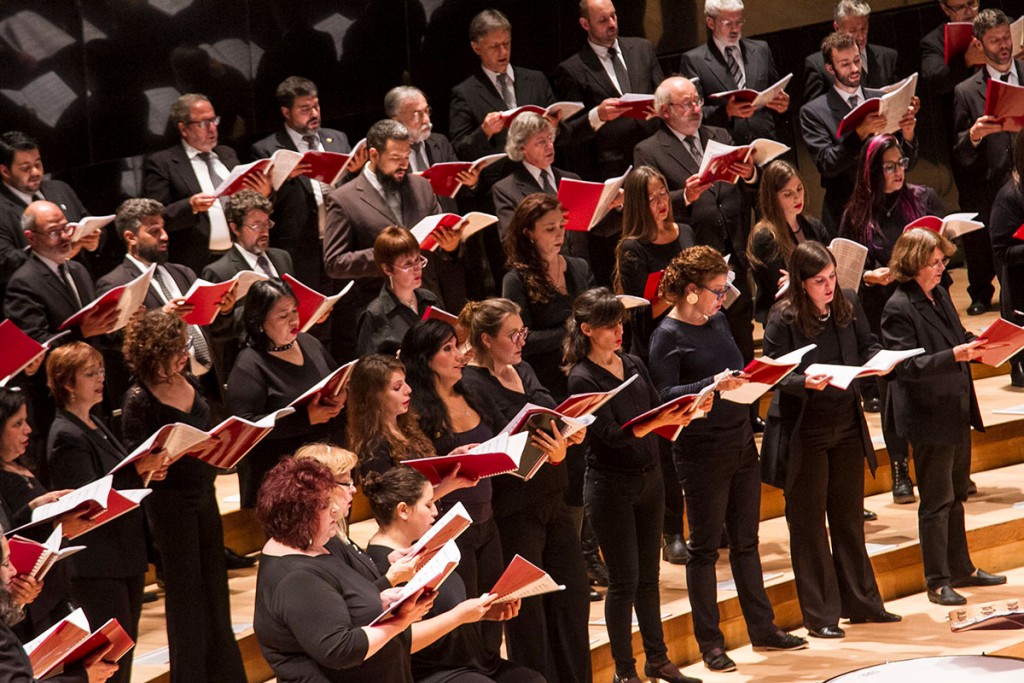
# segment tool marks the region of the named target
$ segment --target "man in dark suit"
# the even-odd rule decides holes
[[[9,277],[28,259],[28,245],[21,223],[21,216],[33,201],[48,200],[59,206],[68,221],[75,222],[89,214],[73,189],[64,182],[57,180],[43,180],[44,169],[38,144],[35,140],[18,131],[10,131],[0,135],[0,240],[0,300]],[[71,258],[83,254],[77,259],[88,268],[94,265],[92,255],[97,253],[102,240],[102,232],[95,233],[73,244]],[[84,258],[87,252],[91,258]]]
[[[275,229],[270,236],[270,242],[274,247],[288,251],[294,259],[297,279],[320,292],[327,282],[323,269],[323,255],[322,238],[325,225],[324,199],[334,188],[302,175],[303,168],[296,167],[292,174],[273,195],[275,214]],[[352,150],[344,132],[322,127],[318,89],[313,82],[301,77],[293,76],[286,79],[277,87],[276,98],[285,123],[278,131],[254,144],[251,151],[252,158],[268,158],[281,149],[304,153],[311,150],[348,154]],[[364,151],[351,159],[340,182],[346,182],[357,174],[367,159]]]
[[[333,314],[332,351],[339,362],[354,357],[356,320],[359,311],[378,295],[383,284],[383,277],[373,258],[373,244],[380,231],[392,225],[412,227],[427,216],[442,212],[428,180],[409,174],[410,145],[408,132],[402,124],[389,118],[376,122],[366,134],[370,160],[357,178],[329,194],[326,201],[327,221],[324,242],[325,271],[329,277],[341,280],[354,280],[356,284],[349,293],[343,306],[336,307]],[[454,298],[447,300],[443,294],[448,287],[465,288],[465,276],[456,258],[461,245],[458,234],[451,230],[443,229],[433,234],[441,245],[438,251],[428,253],[429,262],[424,272],[423,285],[439,296],[446,309],[460,310],[462,302]]]
[[[921,66],[920,75],[922,91],[935,95],[950,97],[955,86],[972,74],[975,68],[985,63],[985,56],[979,45],[972,43],[963,57],[955,59],[948,65],[945,60],[945,23],[937,26],[920,40]],[[938,0],[940,7],[947,18],[947,22],[973,22],[978,13],[979,5],[978,0]]]
[[[643,38],[619,37],[617,15],[612,0],[586,0],[580,3],[580,25],[587,32],[588,40],[581,50],[560,64],[555,77],[555,89],[562,100],[582,102],[589,111],[587,115],[590,126],[595,130],[593,143],[576,146],[567,166],[589,180],[604,180],[624,173],[632,161],[634,146],[655,131],[654,124],[620,116],[626,109],[618,104],[618,98],[625,93],[652,94],[664,77],[651,43]]]
[[[188,266],[194,272],[200,272],[213,258],[229,249],[231,242],[222,204],[214,194],[216,187],[238,163],[237,154],[229,147],[218,144],[218,127],[220,120],[207,96],[199,94],[184,94],[172,105],[169,117],[183,139],[180,143],[146,158],[143,170],[142,194],[166,205],[166,229],[171,237],[168,260]],[[261,184],[253,188],[269,195],[270,187],[268,178],[258,173]]]
[[[854,38],[848,34],[836,32],[824,38],[821,51],[828,71],[835,79],[835,85],[824,94],[804,105],[800,111],[802,137],[819,171],[825,194],[821,220],[833,234],[837,232],[845,205],[853,190],[858,157],[862,146],[867,140],[885,129],[886,118],[878,114],[868,115],[856,129],[839,138],[838,130],[843,117],[867,98],[880,97],[883,92],[861,87],[861,62],[860,51]],[[915,135],[917,99],[900,122],[900,130],[894,134],[902,140],[903,153],[915,163],[918,147]]]
[[[734,284],[742,294],[726,311],[734,338],[746,362],[753,359],[753,307],[746,250],[750,230],[751,210],[754,194],[749,184],[755,180],[755,169],[751,163],[736,164],[733,169],[744,181],[740,184],[721,182],[701,184],[697,175],[704,148],[711,139],[730,145],[732,140],[725,129],[703,126],[700,99],[693,83],[686,77],[669,77],[655,91],[655,109],[661,124],[657,132],[636,146],[633,164],[654,166],[664,175],[668,186],[676,219],[693,227],[697,244],[709,245],[730,258],[730,265],[736,274]]]
[[[1017,133],[1004,130],[1001,122],[994,117],[984,115],[986,95],[989,79],[995,79],[1016,86],[1024,85],[1024,63],[1013,59],[1014,48],[1008,18],[1001,10],[985,9],[974,20],[974,42],[981,46],[986,62],[984,67],[955,87],[954,100],[956,142],[953,152],[953,163],[961,168],[961,175],[976,178],[981,182],[972,185],[969,192],[960,192],[960,209],[979,213],[978,220],[988,226],[991,207],[997,193],[1010,177],[1013,167],[1013,146]],[[978,315],[988,310],[994,293],[993,280],[996,273],[989,232],[986,228],[966,234],[962,238],[968,274],[968,292],[972,301],[967,310],[969,315]]]
[[[833,27],[834,31],[846,33],[854,37],[861,54],[862,84],[866,87],[877,89],[897,82],[897,51],[891,48],[868,43],[869,20],[871,9],[867,2],[860,0],[841,0],[835,5]],[[819,49],[805,59],[803,101],[808,102],[823,94],[834,85],[834,79],[825,66],[824,60]]]
[[[763,108],[756,111],[751,103],[740,101],[732,97],[725,101],[708,99],[711,94],[743,88],[762,91],[776,83],[780,79],[770,50],[766,42],[742,38],[743,16],[743,3],[739,0],[707,0],[704,9],[709,41],[685,53],[681,59],[680,72],[690,78],[697,77],[696,87],[698,93],[705,101],[703,112],[705,124],[725,128],[737,144],[746,144],[758,138],[776,139],[776,114],[783,114],[789,108],[789,95],[783,91]]]

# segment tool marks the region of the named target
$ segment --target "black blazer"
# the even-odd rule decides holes
[[[296,277],[302,282],[320,291],[323,278],[322,246],[319,231],[317,206],[311,179],[303,176],[286,180],[272,196],[275,227],[270,233],[271,244],[275,247],[288,251],[296,258]],[[283,128],[252,145],[251,156],[255,159],[271,157],[278,149],[298,151],[288,133]],[[328,152],[349,153],[351,149],[346,135],[340,131],[323,128],[318,132],[324,148]],[[339,182],[344,183],[352,178],[346,170]]]
[[[770,405],[761,450],[762,481],[771,485],[789,491],[798,471],[803,454],[801,446],[800,431],[809,393],[804,385],[806,368],[819,360],[817,347],[805,354],[799,367],[776,386]],[[859,365],[866,361],[881,348],[871,331],[867,320],[854,290],[843,290],[843,294],[854,308],[854,321],[838,333],[843,365]],[[770,316],[764,333],[763,350],[765,356],[774,358],[815,342],[815,338],[806,338],[795,325],[785,323],[778,308]],[[858,384],[855,382],[850,389],[858,394],[857,417],[861,427],[861,439],[864,456],[874,474],[877,462],[863,412],[860,408]]]
[[[593,144],[575,147],[568,166],[587,179],[601,181],[623,173],[631,163],[633,147],[654,131],[654,123],[621,117],[603,125],[594,135]],[[578,52],[559,64],[554,80],[555,90],[561,100],[582,102],[588,111],[606,99],[620,96],[596,54],[588,42]],[[632,92],[651,95],[664,78],[652,44],[644,38],[619,36],[618,42],[629,76]]]
[[[0,621],[0,671],[5,672],[5,680],[15,683],[37,683],[38,679],[34,677],[31,662],[22,644],[14,632],[7,624]],[[84,668],[80,665],[76,665],[59,675],[45,679],[54,683],[88,683],[88,676]]]
[[[714,93],[737,89],[737,85],[728,70],[725,57],[713,40],[709,39],[707,43],[692,49],[682,56],[679,69],[682,75],[699,78],[695,85],[699,95],[705,100],[703,111],[705,125],[727,128],[737,144],[746,144],[758,138],[776,139],[776,123],[777,113],[764,107],[749,118],[729,118],[726,112],[726,100],[710,100],[709,96]],[[739,43],[745,74],[745,87],[759,91],[769,87],[780,80],[771,51],[766,42],[743,38]]]
[[[76,489],[101,478],[129,454],[105,424],[95,417],[97,429],[93,430],[75,416],[60,408],[50,429],[47,446],[47,457],[51,482],[54,489]],[[89,532],[83,539],[87,548],[72,558],[73,576],[80,578],[126,578],[146,573],[147,563],[144,518],[140,507]],[[142,481],[133,467],[126,467],[114,474],[114,489],[143,489]]]
[[[80,309],[70,290],[50,268],[38,257],[33,254],[14,274],[9,282],[5,296],[4,310],[9,319],[28,335],[40,343],[55,335],[60,324]],[[74,281],[83,307],[88,304],[96,297],[92,280],[84,266],[72,260],[66,263]],[[74,327],[64,341],[81,340],[80,328]]]
[[[165,205],[165,227],[170,236],[169,249],[169,260],[186,265],[195,272],[200,272],[209,261],[210,218],[207,212],[193,214],[189,201],[189,197],[202,191],[182,143],[179,141],[169,148],[149,156],[144,160],[142,186],[142,196],[158,200]],[[217,145],[213,151],[229,171],[238,164],[237,154],[229,146]]]
[[[658,169],[665,177],[672,201],[673,213],[677,221],[688,224],[694,229],[696,244],[712,246],[723,254],[732,254],[730,262],[738,271],[745,271],[748,263],[745,253],[750,229],[750,213],[755,197],[756,189],[742,181],[736,184],[716,182],[691,205],[686,206],[684,194],[686,180],[699,170],[699,162],[695,161],[672,131],[663,122],[658,131],[635,147],[634,166],[649,165]],[[710,139],[726,144],[732,144],[732,139],[724,129],[702,125],[697,133],[704,148]]]
[[[976,146],[970,142],[970,128],[976,120],[984,114],[989,74],[987,69],[983,68],[954,87],[954,103],[956,140],[953,152],[953,163],[962,166],[964,172],[979,182],[968,184],[969,189],[961,188],[959,203],[962,210],[979,212],[979,219],[987,225],[989,221],[989,213],[996,194],[1009,178],[1013,169],[1013,146],[1017,133],[999,132],[988,135]],[[1015,59],[1014,66],[1019,82],[1024,82],[1024,62]]]
[[[882,318],[882,334],[884,346],[889,349],[925,348],[925,353],[906,360],[896,367],[888,398],[897,432],[912,444],[953,443],[958,439],[965,422],[979,431],[984,430],[969,363],[954,361],[953,347],[973,340],[976,336],[963,328],[955,308],[945,288],[938,286],[931,291],[936,303],[932,305],[916,281],[908,281],[900,285],[885,305]]]
[[[823,222],[828,229],[835,232],[838,228],[845,204],[853,192],[858,158],[863,142],[855,132],[849,132],[842,139],[838,139],[838,130],[843,117],[850,112],[849,104],[831,87],[825,94],[803,105],[800,110],[800,117],[802,137],[821,175],[821,186],[826,190],[821,217]],[[912,168],[916,162],[918,150],[918,137],[916,134],[912,142],[901,141],[904,154],[911,159]],[[881,97],[883,92],[868,88],[863,88],[865,98]],[[902,141],[902,134],[897,130],[896,137]]]
[[[452,144],[446,136],[436,132],[431,134],[424,142],[424,151],[428,164],[432,164],[458,161],[459,159]],[[479,187],[479,182],[478,187],[471,190],[465,187],[461,189],[455,198],[437,196],[438,201],[443,211],[449,213],[466,213],[469,209],[460,211],[460,204],[459,200],[463,200],[473,195]]]
[[[861,85],[867,88],[876,89],[893,84],[897,79],[897,66],[898,52],[891,48],[869,43],[865,47],[868,63],[868,70],[865,76],[862,71]],[[808,102],[823,94],[834,85],[834,78],[826,69],[822,53],[818,49],[806,58],[804,64],[804,80],[803,101]]]
[[[778,290],[778,280],[781,275],[779,271],[789,268],[775,244],[775,237],[768,227],[760,228],[755,227],[750,239],[749,251],[760,261],[759,265],[750,264],[757,290],[754,305],[754,318],[763,324],[767,321],[768,312],[776,301],[775,295]],[[818,219],[801,214],[797,219],[805,239],[818,242],[827,246],[833,237]]]
[[[954,60],[953,64],[946,65],[944,55],[944,30],[945,22],[937,26],[923,37],[920,42],[921,62],[919,92],[926,92],[932,95],[945,95],[951,93],[956,85],[971,75],[973,68],[968,67],[963,59]]]
[[[1022,316],[1016,316],[1012,311],[1024,309],[1024,242],[1013,238],[1013,234],[1024,222],[1024,194],[1013,179],[1005,183],[994,200],[988,225],[994,256],[1001,269],[1000,282],[1000,301],[1003,317],[1020,324]]]

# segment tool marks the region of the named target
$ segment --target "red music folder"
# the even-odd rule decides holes
[[[88,315],[104,315],[113,309],[117,309],[118,317],[112,332],[125,327],[131,318],[144,303],[152,276],[156,267],[154,263],[143,273],[130,282],[110,290],[87,305],[63,322],[57,330],[62,331],[75,326],[81,325]]]
[[[9,538],[10,562],[19,575],[26,575],[41,581],[57,562],[85,549],[86,546],[69,546],[61,549],[61,543],[63,535],[63,528],[61,524],[57,524],[49,537],[43,543],[17,535]]]
[[[622,426],[623,430],[639,425],[649,423],[671,409],[681,406],[696,411],[694,419],[704,417],[705,413],[694,407],[702,404],[708,395],[714,392],[718,383],[714,382],[697,394],[688,394],[669,401],[631,419]],[[653,432],[671,441],[675,441],[684,428],[682,425],[669,425],[656,428]]]
[[[654,96],[645,94],[627,93],[618,98],[619,104],[629,106],[628,110],[622,114],[623,117],[636,119],[643,121],[648,119],[648,109],[652,109],[654,105]]]
[[[459,161],[453,162],[440,162],[432,165],[420,174],[429,181],[435,194],[442,197],[454,198],[462,187],[462,183],[457,180],[457,176],[463,172],[478,169],[483,169],[496,162],[507,157],[507,153],[498,153],[482,157],[472,162]]]
[[[553,103],[546,108],[531,104],[508,110],[501,112],[504,126],[507,128],[511,126],[513,120],[521,114],[527,112],[532,112],[544,116],[559,116],[559,121],[565,121],[584,109],[584,103],[575,101],[561,101]]]
[[[228,291],[234,286],[236,303],[245,297],[250,287],[257,281],[269,279],[266,275],[249,270],[238,273],[230,279],[219,283],[211,283],[202,279],[196,279],[184,296],[185,302],[194,306],[193,311],[182,319],[188,324],[203,327],[211,324],[220,312],[219,305],[221,300]]]
[[[973,26],[972,22],[947,22],[944,26],[944,60],[947,65],[951,64],[955,59],[963,57],[967,50],[973,39]]]
[[[557,584],[550,575],[521,556],[517,553],[494,585],[488,592],[498,596],[495,604],[507,603],[519,599],[564,590],[566,586]]]
[[[103,649],[109,644],[113,647],[103,658],[109,661],[117,661],[136,645],[116,619],[111,619],[98,629],[92,632],[83,610],[79,608],[24,646],[33,669],[33,675],[38,679],[44,679],[53,673],[83,660],[95,651]]]
[[[73,539],[138,507],[142,500],[150,493],[150,489],[130,489],[117,491],[113,489],[113,478],[110,474],[67,494],[54,502],[38,506],[32,511],[31,522],[15,530],[16,531],[57,519],[62,521],[69,518],[76,517],[88,523],[85,529],[73,534],[65,533],[66,538]]]
[[[67,332],[59,333],[41,344],[27,335],[10,320],[0,321],[0,347],[3,351],[0,355],[0,386],[5,386],[9,380],[21,372],[35,361],[49,349],[54,341],[65,336]]]
[[[337,301],[347,293],[353,285],[352,280],[337,294],[328,297],[305,285],[289,274],[284,274],[281,279],[288,283],[295,294],[299,317],[300,332],[307,332],[324,315],[332,310]]]
[[[331,373],[290,403],[288,407],[298,408],[312,402],[316,396],[322,396],[330,400],[338,397],[347,386],[357,359],[339,367]]]
[[[352,155],[341,153],[325,151],[309,151],[302,153],[293,150],[279,149],[271,157],[272,167],[270,173],[272,186],[275,191],[279,189],[298,164],[304,163],[310,165],[310,170],[301,175],[328,185],[334,185],[341,178]]]
[[[602,183],[572,179],[563,177],[559,182],[557,197],[568,214],[565,229],[584,232],[591,230],[595,226],[608,214],[610,205],[618,196],[627,175],[632,168],[631,165],[622,176],[610,178]]]
[[[1024,348],[1024,328],[1014,324],[999,317],[982,332],[977,337],[985,341],[982,347],[982,354],[977,360],[984,364],[996,367],[1001,365],[1012,356]]]
[[[421,318],[423,320],[435,319],[446,323],[456,328],[458,324],[458,316],[450,313],[438,307],[432,306],[428,306],[425,310]]]
[[[998,79],[990,78],[987,84],[984,114],[1001,119],[1004,131],[1019,132],[1024,126],[1024,87],[1003,82]]]
[[[459,233],[460,241],[464,243],[469,237],[490,226],[496,224],[498,220],[496,216],[480,212],[470,212],[463,216],[449,213],[426,216],[421,220],[410,230],[424,251],[434,251],[440,247],[433,234],[442,228],[456,229]]]
[[[265,175],[269,174],[272,161],[269,157],[255,161],[248,164],[238,165],[234,167],[226,178],[218,185],[213,194],[217,197],[229,196],[245,188],[246,179],[261,174]]]
[[[529,433],[523,432],[513,435],[503,433],[474,448],[469,454],[440,456],[428,458],[413,458],[401,462],[419,471],[435,485],[439,484],[444,477],[452,473],[458,465],[460,476],[471,478],[482,478],[508,473],[516,473],[526,480],[537,469],[520,473],[522,453],[526,446]]]

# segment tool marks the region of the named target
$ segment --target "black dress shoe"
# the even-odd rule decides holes
[[[989,304],[979,301],[973,301],[967,309],[967,314],[970,316],[974,316],[981,315],[987,312],[989,308]]]
[[[720,648],[716,648],[702,655],[705,667],[711,671],[722,673],[736,670],[737,667],[734,661]]]
[[[588,578],[591,585],[605,587],[609,586],[609,579],[607,566],[600,558],[588,560],[587,570]]]
[[[629,674],[623,674],[615,673],[613,676],[613,683],[642,683],[642,682],[635,670]]]
[[[664,535],[663,560],[674,565],[685,565],[687,561],[688,551],[682,535]]]
[[[850,618],[848,622],[852,624],[875,623],[893,623],[902,621],[902,616],[886,611],[884,611],[878,614],[867,617]]]
[[[763,433],[765,429],[765,423],[763,419],[758,416],[754,416],[751,421],[752,428],[754,433]]]
[[[968,496],[972,496],[978,494],[978,488],[975,482],[971,479],[969,479],[969,483],[967,492]]]
[[[867,509],[863,509],[863,521],[867,522],[870,521],[874,521],[878,519],[878,515],[872,511]]]
[[[892,494],[894,503],[899,504],[910,504],[916,502],[916,499],[913,488],[913,483],[910,478],[908,470],[908,464],[906,459],[891,458],[890,465],[892,480]]]
[[[603,600],[603,595],[591,586],[589,589],[589,599],[591,602],[595,602]]]
[[[237,553],[230,548],[224,547],[225,565],[228,570],[235,570],[253,567],[257,562],[257,557],[252,557],[244,556]]]
[[[845,631],[837,625],[827,625],[816,629],[808,628],[808,635],[816,638],[829,639],[837,639],[846,637]]]
[[[875,397],[876,398],[868,398],[863,401],[863,408],[865,412],[872,413],[881,413],[881,404],[879,398]]]
[[[804,649],[809,645],[806,639],[784,632],[780,630],[766,639],[751,640],[752,650],[759,651],[788,651]]]
[[[927,594],[929,601],[935,604],[950,606],[963,605],[967,603],[966,598],[956,592],[949,583],[934,589],[928,589]]]
[[[672,662],[666,659],[662,662],[654,664],[648,661],[644,667],[645,676],[652,681],[664,681],[667,683],[702,683],[700,679],[684,675]]]
[[[1011,360],[1011,365],[1010,363],[1011,370],[1010,374],[1011,380],[1011,386],[1016,387],[1024,387],[1024,365],[1023,363]]]
[[[951,586],[956,587],[987,586],[1002,585],[1007,582],[1007,577],[1002,575],[995,575],[977,568],[975,572],[967,576],[952,581]]]

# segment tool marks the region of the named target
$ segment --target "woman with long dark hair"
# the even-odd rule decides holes
[[[990,216],[989,231],[996,263],[1000,269],[1000,305],[1002,317],[1019,325],[1024,323],[1024,316],[1017,311],[1024,311],[1024,242],[1014,238],[1014,234],[1024,222],[1024,136],[1017,135],[1015,139],[1013,150],[1014,169],[1011,177],[999,191],[993,203]],[[1024,354],[1019,354],[1011,359],[1011,382],[1013,386],[1024,387]]]
[[[835,259],[825,246],[809,241],[795,248],[788,264],[790,287],[769,318],[763,343],[765,356],[774,358],[811,344],[817,345],[804,356],[800,366],[783,380],[774,392],[762,446],[762,471],[765,482],[784,490],[791,553],[804,625],[812,637],[841,638],[846,634],[839,626],[840,617],[850,619],[851,623],[900,621],[900,617],[885,610],[866,550],[862,515],[864,491],[864,459],[874,471],[877,463],[855,383],[848,391],[829,386],[829,376],[805,374],[809,364],[860,365],[880,350],[854,292],[838,289]]]

